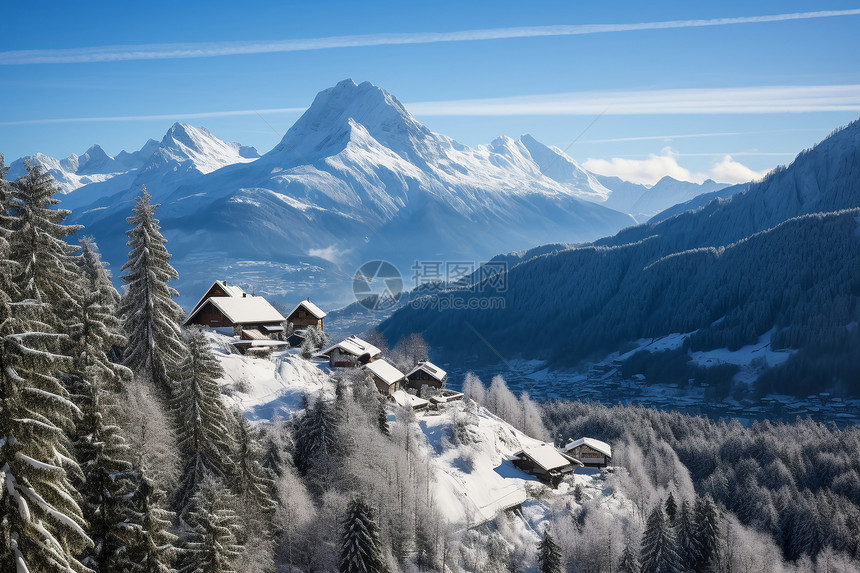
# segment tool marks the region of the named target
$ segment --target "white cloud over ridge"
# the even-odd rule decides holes
[[[584,168],[597,174],[617,177],[630,182],[648,185],[652,185],[664,177],[669,176],[675,179],[700,183],[708,179],[723,183],[742,183],[763,177],[767,171],[758,172],[733,159],[731,155],[726,155],[712,165],[709,171],[704,173],[695,173],[682,166],[678,160],[681,156],[668,146],[662,150],[660,154],[653,154],[645,159],[613,158],[607,160],[590,158],[582,163]]]

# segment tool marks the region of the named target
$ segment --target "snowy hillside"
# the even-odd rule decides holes
[[[419,432],[418,454],[426,457],[435,474],[432,485],[432,493],[443,516],[449,524],[462,528],[490,521],[505,510],[527,503],[534,513],[541,504],[532,499],[535,493],[546,489],[539,480],[513,466],[509,459],[516,451],[541,445],[541,441],[528,436],[484,408],[458,401],[450,404],[440,411],[419,414],[414,423]],[[276,352],[269,358],[249,357],[229,351],[229,339],[218,334],[206,333],[212,348],[226,374],[221,381],[225,402],[241,409],[249,419],[260,422],[269,421],[275,416],[285,419],[302,414],[306,401],[334,397],[334,385],[318,364],[304,359],[293,351]],[[601,487],[601,472],[594,470],[579,470],[570,483],[563,483],[552,493],[560,499],[571,494],[572,483],[600,492]],[[460,424],[469,436],[465,444],[454,439],[455,424]],[[616,509],[623,507],[624,501],[616,499],[609,504]],[[392,404],[389,419],[397,424]]]

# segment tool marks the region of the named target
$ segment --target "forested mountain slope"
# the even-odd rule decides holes
[[[858,228],[860,197],[860,123],[856,122],[799,156],[789,168],[780,169],[737,195],[652,225],[640,225],[593,244],[533,257],[509,269],[504,293],[489,286],[440,294],[468,298],[494,296],[502,299],[504,309],[430,311],[406,308],[381,325],[389,340],[410,332],[420,332],[440,354],[494,363],[500,355],[548,359],[553,365],[574,365],[585,359],[602,356],[633,340],[676,332],[689,333],[693,349],[738,348],[775,327],[773,346],[800,349],[783,368],[784,376],[764,376],[762,389],[801,393],[833,387],[859,394],[857,361],[860,284],[860,234]],[[473,328],[493,346],[493,351],[476,337]]]

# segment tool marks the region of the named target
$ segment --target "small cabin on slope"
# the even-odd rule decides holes
[[[353,367],[372,362],[381,356],[382,353],[380,349],[365,341],[353,335],[346,339],[328,348],[321,351],[318,355],[328,357],[330,368]]]
[[[573,473],[576,468],[583,465],[580,461],[569,455],[558,451],[554,446],[546,444],[535,447],[521,450],[513,454],[511,458],[513,465],[537,477],[543,481],[549,483],[553,486],[557,486],[565,475]]]
[[[584,437],[579,439],[570,441],[564,448],[565,453],[582,461],[585,466],[594,467],[607,467],[611,462],[612,454],[610,445],[604,442],[592,438]]]
[[[439,367],[428,361],[420,361],[406,376],[408,383],[408,387],[417,391],[421,390],[422,386],[426,385],[435,388],[442,388],[447,380],[447,373]]]
[[[195,305],[183,324],[188,325],[200,325],[211,328],[232,328],[234,333],[244,340],[278,340],[284,330],[284,318],[264,297],[248,295],[240,287],[228,284],[224,281],[216,281],[199,302]]]
[[[364,369],[369,372],[379,392],[385,396],[392,397],[394,393],[400,390],[406,379],[404,374],[385,360],[381,358],[365,364]]]
[[[324,330],[324,319],[327,313],[311,302],[309,298],[300,302],[287,316],[287,322],[291,323],[295,330],[303,329],[313,325],[320,330]]]

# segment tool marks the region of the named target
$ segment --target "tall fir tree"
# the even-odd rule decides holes
[[[539,573],[562,573],[562,553],[547,529],[537,547],[538,555],[537,557]]]
[[[78,304],[70,310],[74,318],[68,345],[72,358],[72,367],[65,377],[66,384],[82,413],[76,422],[72,435],[75,457],[84,475],[73,483],[81,495],[83,515],[88,524],[87,531],[95,544],[81,555],[82,562],[97,571],[126,570],[125,546],[129,538],[129,531],[125,524],[129,492],[133,489],[131,467],[128,458],[128,449],[118,427],[112,423],[115,396],[123,381],[131,377],[130,370],[111,361],[108,355],[115,347],[125,343],[116,311],[119,296],[112,285],[94,242],[86,238],[81,240],[82,255],[76,259],[81,285]]]
[[[253,508],[257,514],[265,514],[274,509],[275,505],[272,495],[274,483],[269,473],[263,466],[262,462],[264,453],[260,445],[260,435],[251,425],[241,412],[235,410],[234,414],[235,424],[236,446],[233,458],[233,488],[237,493],[243,506]]]
[[[0,233],[4,238],[8,242],[8,236],[11,232],[11,220],[8,213],[11,203],[11,185],[6,178],[10,167],[5,165],[5,156],[0,152]],[[3,271],[11,273],[12,269],[10,268]],[[9,256],[7,251],[6,256]]]
[[[628,539],[628,541],[623,550],[618,563],[618,571],[621,573],[639,573],[640,570],[635,551],[634,552],[632,543]]]
[[[85,565],[97,571],[118,571],[127,569],[126,553],[131,533],[127,525],[130,502],[129,494],[133,491],[133,476],[131,463],[127,461],[128,449],[119,432],[119,428],[106,420],[107,408],[102,398],[103,391],[95,384],[91,384],[92,394],[82,405],[83,417],[77,428],[80,437],[74,444],[75,455],[81,467],[83,479],[74,484],[81,495],[83,516],[87,523],[87,531],[94,544],[83,552],[80,559]]]
[[[183,545],[184,551],[182,573],[235,573],[234,565],[244,549],[237,541],[236,535],[239,528],[238,520],[234,508],[237,501],[221,481],[209,476],[201,483],[193,498],[193,510],[189,513],[187,522],[190,528]]]
[[[229,416],[222,402],[217,380],[223,376],[223,370],[211,351],[203,332],[196,328],[187,330],[184,344],[187,354],[178,367],[179,389],[172,401],[172,413],[176,426],[178,447],[184,463],[180,485],[176,493],[174,507],[183,519],[191,506],[191,501],[200,483],[208,476],[225,477],[230,474],[232,447]]]
[[[83,286],[78,306],[79,314],[75,319],[76,326],[71,333],[76,373],[80,376],[90,370],[90,376],[99,379],[106,391],[115,393],[122,390],[122,381],[132,378],[132,371],[118,363],[116,350],[124,346],[126,342],[121,321],[118,315],[120,296],[111,281],[111,276],[102,260],[97,244],[91,237],[84,237],[79,241],[81,254],[77,259],[77,264],[80,274],[80,280]]]
[[[641,573],[681,573],[681,568],[676,545],[676,541],[664,515],[662,508],[658,505],[652,511],[647,521],[641,544]]]
[[[339,567],[339,573],[389,573],[381,548],[379,529],[375,521],[371,507],[361,498],[354,498],[348,505],[343,524],[344,531],[342,540]]]
[[[681,565],[683,571],[694,572],[698,570],[699,564],[702,560],[702,552],[696,532],[695,516],[689,506],[687,500],[683,501],[675,523],[675,527],[678,551]]]
[[[676,516],[678,510],[676,501],[672,492],[670,492],[666,499],[665,506],[665,514],[670,524],[674,524]]]
[[[58,377],[60,371],[69,367],[70,360],[54,352],[59,334],[53,334],[45,318],[50,312],[46,305],[35,300],[13,303],[8,294],[17,291],[9,279],[17,265],[10,259],[6,231],[0,234],[0,480],[4,484],[0,502],[0,571],[38,572],[87,570],[74,556],[92,543],[84,531],[84,521],[67,473],[80,471],[70,454],[66,432],[71,426],[73,417],[79,414]]]
[[[715,563],[720,544],[720,514],[710,495],[702,498],[697,498],[694,510],[696,531],[695,532],[695,543],[700,553],[695,569],[697,571],[708,571]]]
[[[307,407],[304,415],[299,421],[295,434],[294,464],[301,475],[305,475],[316,466],[327,464],[330,459],[335,455],[338,449],[338,420],[335,405],[320,397],[313,406]]]
[[[173,565],[179,555],[179,551],[175,544],[178,538],[171,531],[171,523],[175,515],[163,506],[166,494],[155,485],[146,475],[145,470],[137,467],[134,471],[135,488],[130,497],[130,509],[126,515],[128,526],[131,532],[125,555],[127,556],[125,563],[128,568],[121,570],[133,573],[177,573]]]
[[[63,330],[70,325],[70,311],[80,298],[78,272],[72,255],[77,249],[63,239],[79,230],[82,226],[69,226],[61,224],[71,211],[51,208],[60,203],[52,197],[58,190],[53,180],[40,165],[25,162],[26,173],[12,183],[8,208],[11,219],[10,257],[17,263],[14,278],[20,299],[32,299],[44,303],[43,319],[56,330]]]
[[[181,330],[179,324],[184,312],[173,299],[178,292],[167,284],[170,280],[178,278],[178,274],[169,263],[170,255],[166,247],[166,240],[161,233],[159,221],[155,217],[155,209],[159,206],[150,204],[151,197],[144,186],[134,206],[132,216],[126,220],[132,227],[127,233],[131,249],[128,260],[122,268],[126,273],[122,278],[128,287],[120,303],[120,313],[128,339],[123,362],[138,375],[148,376],[167,400],[175,390],[172,374],[183,355],[183,346]]]

